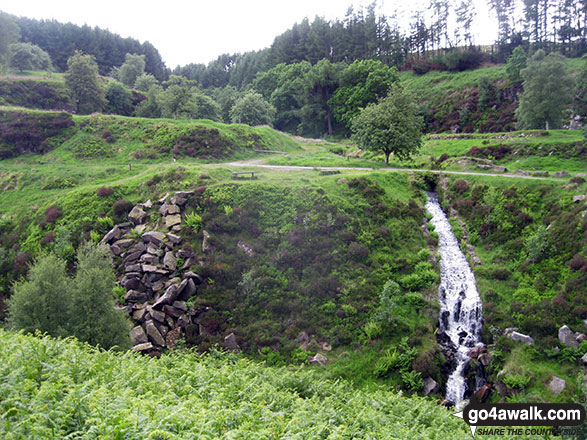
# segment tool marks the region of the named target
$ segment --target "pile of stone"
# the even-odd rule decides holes
[[[182,240],[177,233],[181,231],[182,215],[188,199],[194,191],[175,192],[173,197],[166,196],[154,203],[150,201],[135,206],[129,214],[129,222],[116,225],[104,236],[101,243],[109,246],[114,256],[118,257],[119,284],[126,289],[125,299],[127,303],[126,309],[137,325],[130,331],[134,350],[144,352],[156,352],[163,348],[174,348],[182,332],[188,325],[198,323],[198,312],[187,308],[186,301],[197,293],[197,286],[202,283],[201,277],[188,269],[197,262],[196,255],[191,251],[180,248]],[[158,212],[149,212],[158,207]],[[181,270],[186,272],[179,276]]]

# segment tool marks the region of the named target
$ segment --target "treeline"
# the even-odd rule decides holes
[[[169,72],[158,51],[150,42],[141,43],[137,40],[132,38],[124,38],[107,30],[85,25],[80,26],[69,23],[64,24],[53,20],[39,20],[22,17],[8,16],[16,26],[16,31],[20,42],[34,44],[49,54],[54,68],[63,73],[67,68],[67,60],[78,50],[93,56],[98,66],[100,74],[105,75],[109,74],[113,68],[123,64],[127,53],[145,55],[145,70],[159,80],[166,80]]]
[[[395,16],[388,17],[377,13],[377,2],[357,10],[350,8],[343,20],[328,21],[318,16],[311,22],[307,18],[277,37],[268,49],[240,54],[224,54],[208,64],[191,64],[175,68],[174,73],[195,81],[203,88],[223,87],[230,85],[239,89],[251,83],[258,72],[266,71],[282,63],[289,64],[306,61],[314,65],[321,59],[349,64],[356,60],[373,59],[400,69],[413,69],[420,74],[432,69],[458,71],[477,67],[485,61],[504,62],[516,46],[522,46],[527,51],[541,49],[561,52],[568,56],[580,56],[587,51],[587,0],[490,0],[489,5],[497,17],[499,32],[494,51],[487,53],[474,44],[472,29],[477,12],[473,0],[431,0],[424,11],[414,11],[407,27]]]

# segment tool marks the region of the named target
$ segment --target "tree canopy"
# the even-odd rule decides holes
[[[539,50],[527,61],[527,67],[521,71],[524,92],[520,95],[518,108],[516,114],[520,128],[529,128],[542,129],[559,128],[562,123],[564,112],[571,103],[574,86],[574,81],[568,70],[565,58],[559,54],[555,53],[545,55],[544,51]]]
[[[101,111],[106,104],[105,93],[104,87],[98,73],[98,67],[92,56],[91,56],[78,51],[67,61],[68,69],[65,75],[66,85],[70,91],[76,105],[77,112],[81,114],[88,114],[97,111]]]
[[[359,112],[352,120],[352,138],[359,146],[370,151],[385,153],[385,162],[389,164],[389,157],[392,153],[401,160],[407,159],[419,149],[422,143],[422,132],[423,120],[416,112],[416,105],[411,97],[398,84],[394,84],[389,89],[388,96],[382,99],[377,103],[371,103]]]
[[[253,126],[260,125],[271,125],[276,112],[275,108],[265,100],[261,94],[254,92],[248,92],[243,96],[236,100],[230,112],[232,122],[237,123],[245,124]]]
[[[50,70],[52,66],[51,60],[48,54],[39,47],[29,43],[15,43],[10,46],[10,67],[17,69],[22,72],[26,70]]]

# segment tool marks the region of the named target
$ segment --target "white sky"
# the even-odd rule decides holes
[[[223,53],[236,53],[265,48],[271,45],[275,37],[306,17],[311,21],[317,15],[329,20],[343,18],[351,3],[356,8],[370,4],[372,0],[175,0],[104,0],[96,1],[64,0],[0,0],[0,10],[14,15],[40,19],[54,19],[61,22],[70,22],[80,25],[86,24],[107,29],[124,37],[132,37],[142,42],[149,41],[159,50],[167,66],[171,68],[190,63],[207,63]],[[493,19],[489,20],[486,1],[477,0],[478,19],[475,27],[476,43],[491,43],[496,37],[496,27]],[[408,10],[417,5],[426,5],[428,0],[379,0],[379,14],[391,15],[398,10]],[[405,12],[398,17],[407,25],[411,13]]]

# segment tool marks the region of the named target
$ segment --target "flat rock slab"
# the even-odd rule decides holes
[[[181,216],[178,214],[174,215],[169,215],[165,217],[165,223],[166,227],[170,228],[181,223]]]
[[[165,346],[165,341],[159,330],[157,328],[152,320],[150,320],[145,323],[146,332],[150,340],[155,344],[161,346]]]
[[[139,344],[146,343],[148,342],[148,338],[144,330],[141,326],[137,326],[132,329],[130,333],[130,337],[132,341],[134,346],[138,345]]]

